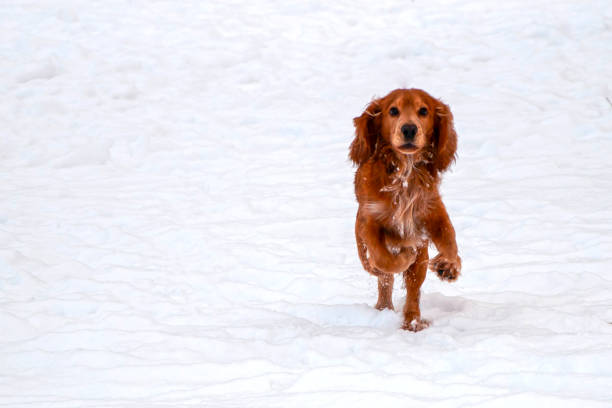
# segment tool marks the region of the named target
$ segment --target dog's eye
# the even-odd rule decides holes
[[[428,112],[428,109],[425,107],[421,107],[418,112],[418,115],[423,116],[427,116]]]
[[[392,116],[397,116],[399,114],[399,110],[395,107],[391,107],[389,111],[389,114]]]

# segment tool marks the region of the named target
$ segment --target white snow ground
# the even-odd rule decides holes
[[[0,12],[0,407],[421,407],[611,407],[612,400],[612,4],[608,1],[345,2],[64,1],[5,1]],[[464,267],[460,281],[447,285],[431,274],[423,287],[422,311],[434,326],[416,334],[400,330],[401,314],[375,311],[376,281],[362,270],[355,250],[353,228],[356,206],[347,149],[353,135],[352,120],[372,97],[402,86],[423,88],[452,106],[460,139],[459,160],[443,182],[444,198],[456,228]],[[401,309],[404,293],[396,286],[395,307]]]

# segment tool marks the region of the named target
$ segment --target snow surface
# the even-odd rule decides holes
[[[424,407],[611,407],[612,403],[612,5],[609,1],[386,1],[225,2],[18,0],[0,6],[0,401],[0,407]],[[376,281],[361,269],[352,230],[356,209],[347,150],[353,135],[352,120],[371,99],[398,87],[421,87],[451,105],[459,135],[459,160],[443,182],[444,199],[456,228],[464,272],[456,284],[443,283],[431,274],[423,285],[422,311],[434,325],[417,334],[400,330],[401,313],[375,311]],[[397,284],[393,300],[399,311],[405,295]]]

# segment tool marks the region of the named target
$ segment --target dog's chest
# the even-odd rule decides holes
[[[424,205],[424,200],[421,188],[415,180],[410,171],[401,171],[396,168],[392,175],[390,183],[384,186],[381,190],[382,193],[389,194],[388,198],[391,205],[387,207],[387,213],[384,218],[389,227],[397,233],[403,239],[410,237],[418,238],[422,235],[420,218],[419,215]]]

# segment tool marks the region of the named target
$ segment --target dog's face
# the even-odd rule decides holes
[[[356,134],[350,148],[349,156],[355,164],[362,165],[373,155],[381,139],[400,155],[411,157],[424,161],[432,162],[434,171],[445,171],[455,158],[457,143],[457,137],[453,124],[453,115],[447,105],[420,89],[398,89],[393,91],[386,96],[372,101],[363,113],[354,119]]]
[[[433,132],[435,108],[430,97],[419,90],[412,89],[408,90],[395,90],[381,101],[381,135],[398,153],[410,155],[416,153],[429,144]]]

